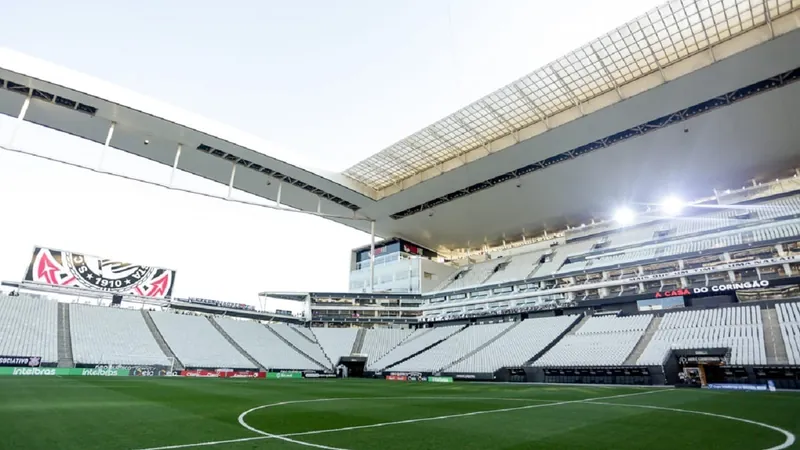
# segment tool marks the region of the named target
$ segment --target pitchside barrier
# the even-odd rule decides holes
[[[0,375],[31,376],[130,376],[130,370],[126,369],[92,369],[70,368],[52,368],[30,367],[0,367]]]

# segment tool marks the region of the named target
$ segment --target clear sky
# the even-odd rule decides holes
[[[141,0],[136,2],[29,0],[5,4],[0,18],[0,45],[76,70],[263,137],[317,167],[339,171],[661,3],[653,0],[574,0],[567,2],[532,0],[407,0],[277,1]],[[177,269],[176,295],[254,303],[260,290],[347,290],[349,250],[369,242],[368,235],[319,218],[238,205],[143,185],[28,157],[0,151],[0,280],[20,280],[34,245],[49,246],[138,263]],[[101,146],[31,125],[22,126],[14,146],[86,165],[98,165]],[[113,150],[104,158],[104,169],[165,182],[170,169]],[[181,173],[178,185],[224,195],[227,188]],[[12,121],[0,117],[0,143],[8,143]]]

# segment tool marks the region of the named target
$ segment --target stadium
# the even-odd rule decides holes
[[[172,172],[186,172],[225,186],[228,196],[191,192],[231,202],[234,188],[264,200],[250,206],[317,216],[370,234],[370,241],[350,252],[349,292],[259,292],[260,305],[176,295],[177,270],[37,245],[20,268],[23,278],[4,281],[0,302],[0,448],[29,449],[371,449],[676,448],[795,449],[800,428],[800,224],[800,0],[681,0],[667,2],[336,174],[282,160],[245,134],[106,83],[14,51],[0,49],[0,114],[159,163]],[[37,157],[15,144],[16,128],[0,150]],[[276,301],[291,302],[299,313],[268,307]],[[77,296],[94,300],[89,304],[64,299]],[[153,184],[133,173],[127,179]]]

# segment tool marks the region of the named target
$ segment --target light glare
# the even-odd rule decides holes
[[[633,222],[635,218],[635,214],[630,208],[626,207],[622,207],[617,210],[614,215],[614,220],[620,224],[624,226],[625,225],[629,225]]]
[[[679,215],[682,211],[685,205],[685,204],[679,197],[670,196],[663,200],[661,204],[661,208],[664,213],[671,216]]]

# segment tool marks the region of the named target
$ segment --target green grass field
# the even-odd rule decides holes
[[[800,393],[783,392],[769,393],[531,385],[406,383],[377,380],[271,380],[148,378],[45,377],[5,377],[0,380],[0,449],[165,449],[169,448],[242,450],[249,449],[512,449],[552,448],[557,449],[786,449],[800,432]]]

